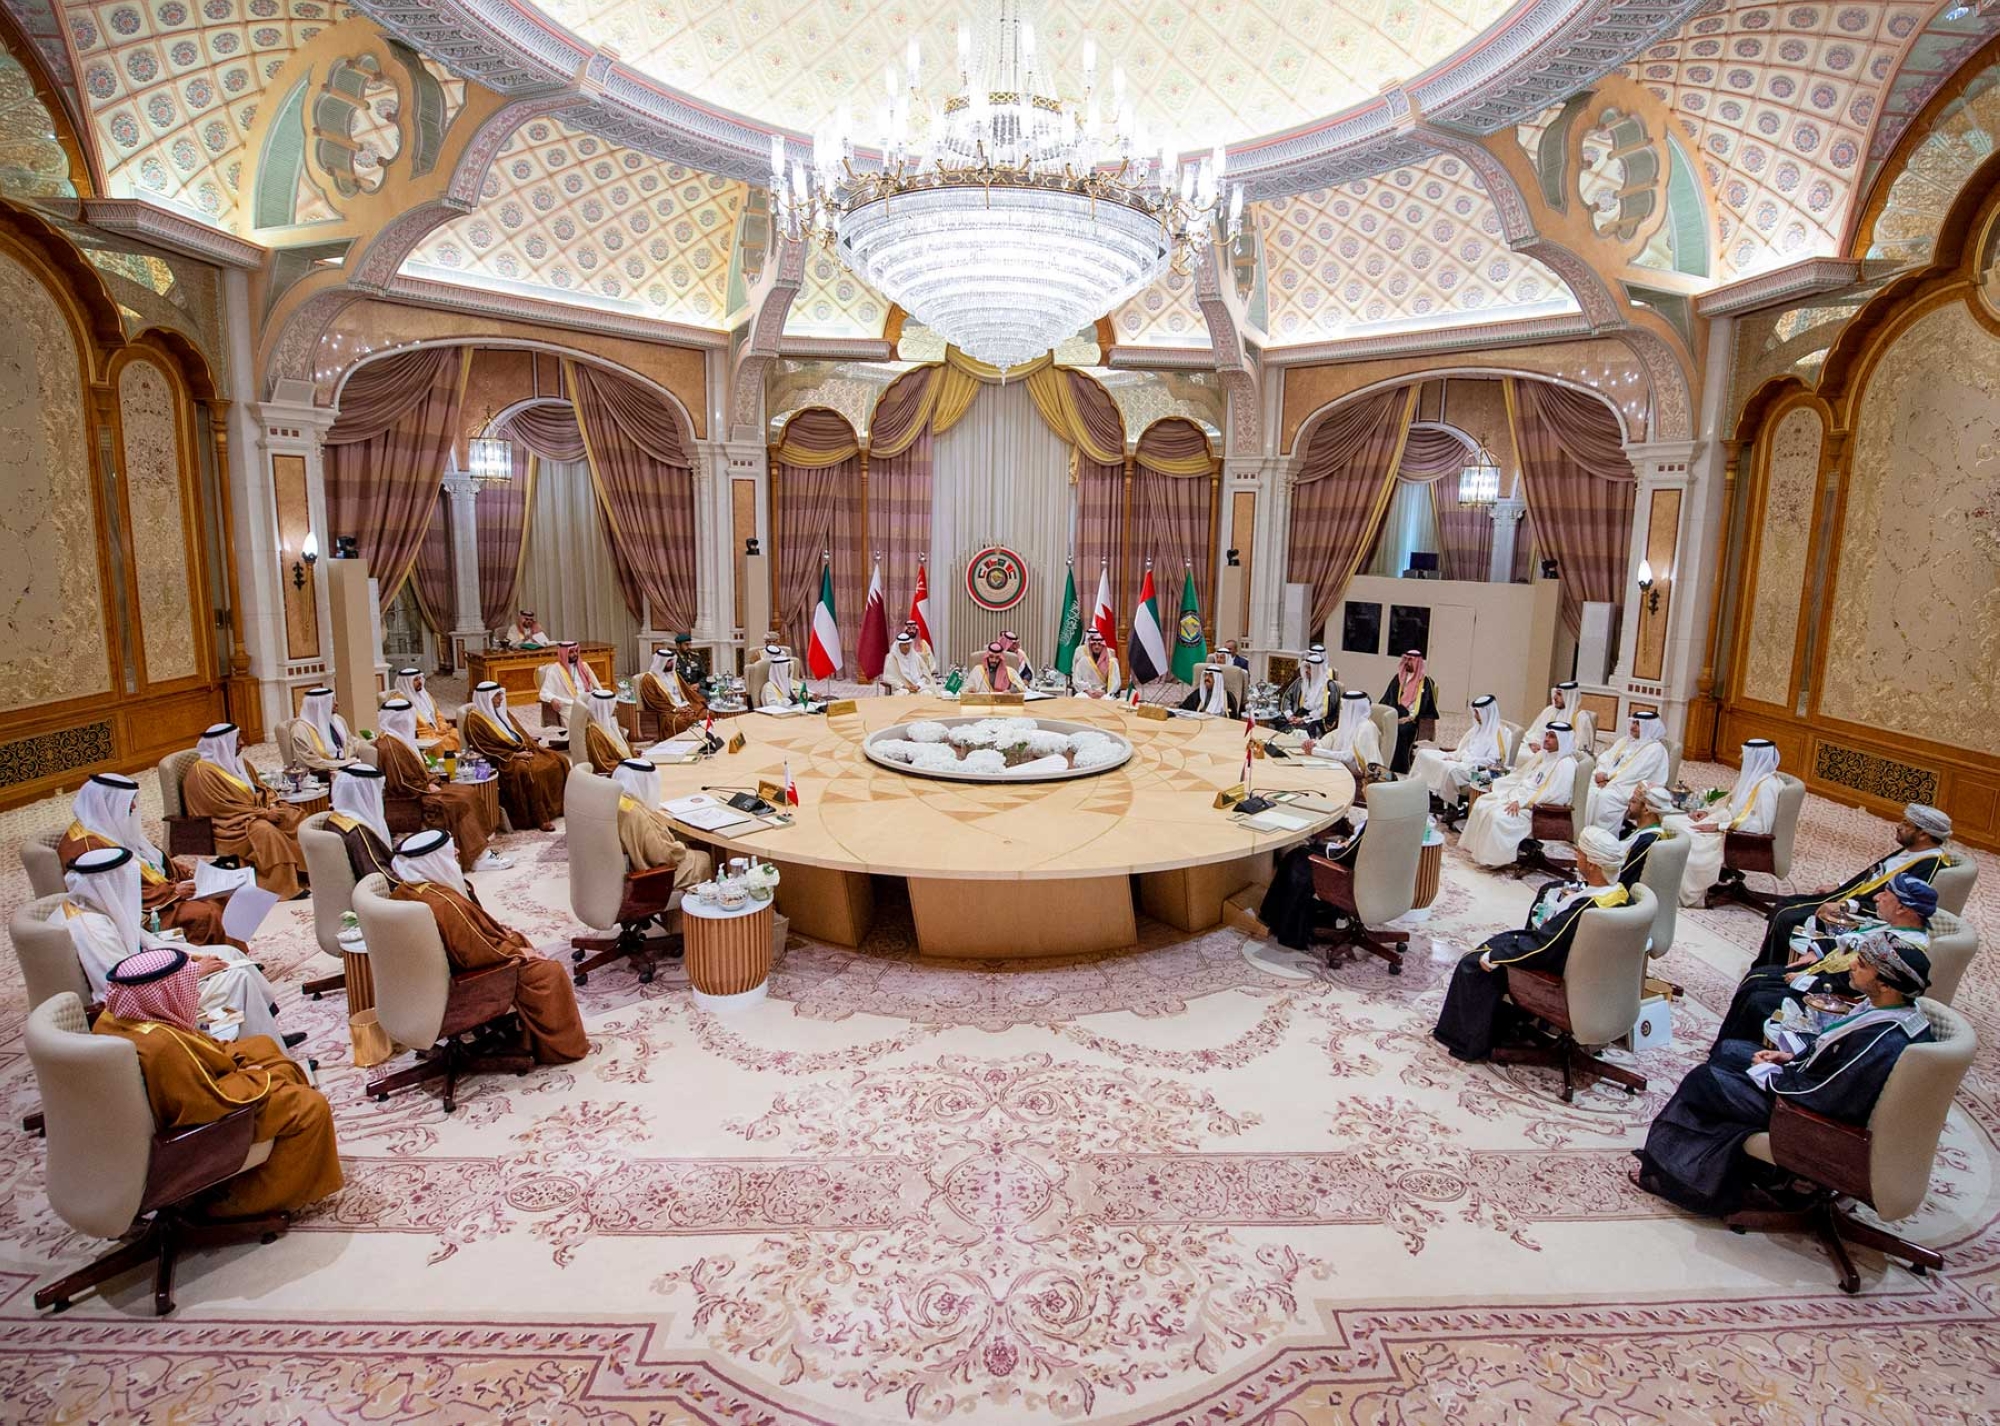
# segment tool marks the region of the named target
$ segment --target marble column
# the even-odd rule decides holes
[[[1510,583],[1517,553],[1520,527],[1526,511],[1524,499],[1518,493],[1495,501],[1489,512],[1493,526],[1489,567],[1487,578],[1489,582]]]
[[[450,528],[454,574],[454,610],[451,634],[462,648],[475,649],[483,647],[486,633],[479,570],[478,521],[476,503],[479,484],[470,474],[453,467],[448,469],[441,485],[450,502]]]
[[[324,485],[324,437],[338,413],[315,404],[310,382],[279,380],[271,400],[257,406],[259,429],[258,447],[264,497],[255,517],[266,523],[272,534],[258,561],[268,567],[277,598],[269,608],[255,611],[259,625],[267,632],[280,656],[270,675],[261,679],[266,734],[294,714],[294,690],[323,681],[331,669],[333,644],[326,571],[334,533],[328,529]],[[292,648],[284,590],[297,577],[304,578],[315,593],[310,647]],[[317,545],[317,559],[308,569],[301,548],[295,548],[280,527],[280,508],[303,479],[307,526]],[[239,540],[248,526],[238,523]]]

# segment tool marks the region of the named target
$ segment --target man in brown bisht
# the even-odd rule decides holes
[[[254,866],[259,886],[285,900],[301,893],[304,865],[296,831],[305,814],[279,798],[276,792],[263,784],[254,767],[243,762],[238,751],[239,729],[234,723],[220,723],[207,729],[197,744],[198,760],[191,766],[183,782],[182,797],[187,815],[211,819],[217,854],[239,856]]]
[[[456,752],[460,746],[458,733],[453,723],[444,718],[427,688],[422,669],[412,666],[399,668],[393,689],[393,696],[408,701],[413,711],[417,736],[432,743],[430,753],[440,757]]]
[[[457,846],[462,870],[505,869],[513,863],[495,854],[487,844],[497,828],[479,786],[438,781],[430,772],[416,744],[419,727],[411,701],[394,696],[382,704],[378,718],[380,735],[376,741],[377,765],[386,777],[382,788],[386,797],[416,797],[419,801],[425,826],[447,831]]]
[[[666,866],[676,867],[674,887],[684,890],[708,880],[714,866],[709,851],[689,848],[676,837],[661,806],[657,767],[644,759],[626,759],[609,771],[622,790],[617,814],[619,837],[631,872]]]
[[[175,948],[151,948],[124,959],[108,975],[104,1012],[94,1022],[93,1033],[123,1037],[136,1047],[150,1105],[160,1130],[173,1130],[211,1123],[243,1107],[256,1105],[254,1140],[273,1144],[264,1163],[223,1183],[207,1209],[218,1219],[297,1211],[339,1189],[343,1182],[330,1107],[301,1070],[269,1037],[258,1035],[223,1043],[197,1029],[198,980],[188,954]]]
[[[374,873],[393,878],[391,867],[393,839],[387,825],[382,792],[385,776],[377,769],[359,764],[334,772],[331,793],[332,810],[327,823],[343,840],[352,873],[356,881]]]
[[[600,689],[591,691],[585,701],[588,716],[584,726],[585,758],[594,768],[607,772],[632,754],[632,749],[617,724],[617,694],[611,690]]]
[[[474,709],[467,719],[466,734],[470,748],[493,763],[501,776],[500,796],[504,808],[517,831],[532,827],[546,832],[554,830],[554,820],[561,811],[567,768],[564,758],[538,745],[506,707],[506,691],[496,682],[487,680],[474,688]]]
[[[667,739],[702,721],[707,712],[706,701],[700,693],[689,686],[680,674],[677,657],[671,647],[663,645],[654,648],[651,667],[640,679],[638,694],[643,707],[653,713],[658,722],[659,738]]]
[[[100,773],[85,780],[73,802],[73,820],[55,849],[65,872],[87,851],[120,848],[130,851],[138,861],[141,884],[141,912],[146,915],[157,914],[162,930],[179,930],[194,945],[224,945],[222,918],[224,897],[198,898],[194,896],[193,869],[188,858],[170,859],[146,835],[138,813],[139,784],[116,773]]]
[[[408,836],[395,848],[393,899],[423,903],[430,908],[454,973],[485,970],[511,960],[517,964],[519,973],[514,1009],[523,1024],[529,1049],[539,1064],[563,1064],[584,1058],[589,1047],[566,970],[557,963],[534,954],[525,936],[499,923],[481,907],[461,871],[448,835],[431,829]]]

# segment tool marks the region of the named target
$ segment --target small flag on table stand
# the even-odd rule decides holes
[[[796,807],[800,805],[800,797],[797,787],[790,770],[788,758],[783,765],[784,802],[789,806]]]

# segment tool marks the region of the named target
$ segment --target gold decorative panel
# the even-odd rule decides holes
[[[111,721],[105,720],[0,743],[0,787],[9,787],[64,773],[91,767],[109,760],[114,752]]]
[[[1640,603],[1633,671],[1637,679],[1656,680],[1662,678],[1675,582],[1678,529],[1683,495],[1679,489],[1659,489],[1652,492],[1649,507],[1645,558],[1654,574],[1654,587]],[[1660,598],[1656,608],[1652,605],[1652,594]]]
[[[134,360],[119,373],[119,403],[123,463],[147,682],[160,683],[200,673],[195,598],[197,570],[189,556],[180,468],[181,451],[174,389],[166,374],[151,360]]]
[[[1791,695],[1797,631],[1803,602],[1824,429],[1818,411],[1802,405],[1785,414],[1771,436],[1756,544],[1756,575],[1751,597],[1741,687],[1744,698],[1787,706]]]
[[[1892,803],[1916,803],[1935,804],[1938,792],[1938,778],[1935,772],[1903,762],[1821,740],[1816,746],[1812,772],[1816,778],[1847,787]]]
[[[9,572],[0,618],[0,711],[108,691],[112,685],[98,556],[98,529],[87,450],[89,424],[83,400],[81,370],[72,333],[53,295],[20,263],[0,252],[0,308],[9,318],[0,328],[0,568]]]
[[[2000,753],[2000,724],[1992,717],[1994,690],[2000,686],[2000,442],[1995,438],[1995,412],[2000,409],[2000,345],[1960,302],[1917,319],[1883,355],[1859,404],[1847,499],[1837,558],[1837,578],[1820,711],[1830,716],[1989,754]]]

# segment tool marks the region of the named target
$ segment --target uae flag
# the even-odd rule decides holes
[[[843,668],[842,646],[837,624],[834,592],[829,562],[823,562],[820,593],[812,617],[807,655],[809,671],[814,678],[826,679]]]
[[[1144,575],[1138,606],[1134,614],[1129,652],[1129,662],[1135,682],[1143,683],[1158,679],[1167,673],[1169,666],[1158,618],[1158,607],[1152,568],[1149,563]]]
[[[1101,567],[1099,584],[1090,625],[1101,634],[1107,646],[1115,650],[1117,643],[1116,623],[1108,577],[1108,566]]]
[[[1083,640],[1082,623],[1072,566],[1066,576],[1066,587],[1059,624],[1056,663],[1056,670],[1066,678],[1070,675],[1076,652]]]
[[[889,642],[881,567],[879,557],[875,562],[865,605],[858,650],[858,667],[863,679],[872,681],[880,676],[885,663]]]
[[[928,620],[928,599],[927,568],[921,556],[908,620],[917,623],[918,637],[926,644],[934,644]]]

